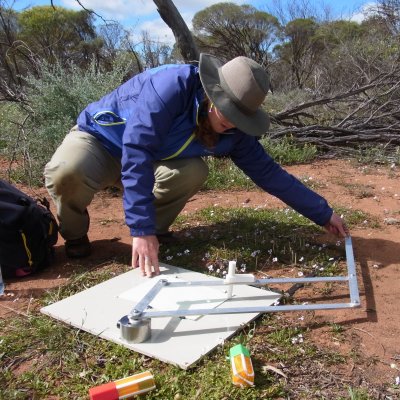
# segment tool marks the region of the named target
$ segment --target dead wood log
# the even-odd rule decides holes
[[[310,100],[286,109],[271,116],[272,128],[269,135],[272,139],[291,135],[294,140],[303,143],[312,143],[321,148],[330,148],[334,146],[344,146],[355,147],[362,143],[382,143],[391,146],[400,146],[400,65],[395,68],[378,75],[360,87],[355,86],[345,92]],[[319,122],[327,120],[326,125]]]
[[[153,0],[161,17],[164,21],[171,29],[174,35],[176,42],[184,61],[190,63],[199,60],[199,52],[195,43],[192,35],[185,22],[174,4],[171,0]]]

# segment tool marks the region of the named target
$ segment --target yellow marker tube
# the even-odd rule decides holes
[[[145,372],[137,374],[102,385],[89,389],[90,400],[113,400],[128,399],[140,394],[148,392],[156,387],[153,376],[149,371],[145,371]]]
[[[230,349],[230,356],[232,379],[232,383],[243,388],[245,387],[254,386],[254,372],[249,352],[247,348],[240,344],[235,346]]]

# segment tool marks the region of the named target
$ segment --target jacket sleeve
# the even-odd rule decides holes
[[[122,181],[124,189],[124,204],[125,218],[132,236],[139,236],[155,234],[155,212],[153,204],[153,188],[155,180],[153,166],[155,157],[176,116],[182,113],[188,102],[192,92],[191,88],[193,77],[166,70],[146,79],[137,99],[131,116],[127,121],[123,136],[122,157]]]
[[[301,214],[320,226],[324,225],[329,221],[333,211],[325,199],[315,192],[308,188],[297,179],[286,171],[269,156],[256,138],[243,134],[238,134],[237,141],[231,154],[232,161],[249,176],[259,187],[278,198]]]

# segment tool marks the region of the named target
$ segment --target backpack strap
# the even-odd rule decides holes
[[[22,239],[22,240],[26,254],[27,254],[29,267],[32,267],[33,263],[32,259],[32,255],[28,245],[27,246],[27,241],[25,233],[22,231],[20,232]]]

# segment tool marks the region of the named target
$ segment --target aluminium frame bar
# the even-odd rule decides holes
[[[330,303],[291,305],[256,306],[206,309],[193,309],[165,310],[157,311],[148,309],[150,303],[163,288],[167,287],[172,288],[176,287],[201,286],[221,286],[234,285],[225,283],[223,279],[217,280],[205,281],[170,282],[165,279],[160,279],[138,303],[137,303],[128,316],[129,319],[140,320],[144,318],[173,317],[184,317],[194,315],[237,314],[235,313],[260,313],[290,311],[323,310],[355,308],[361,307],[352,242],[351,237],[349,236],[345,238],[345,246],[347,269],[347,276],[320,277],[282,278],[274,278],[256,279],[252,282],[236,282],[233,284],[244,284],[252,286],[260,287],[271,284],[330,282],[348,282],[350,301],[346,303]]]

